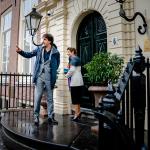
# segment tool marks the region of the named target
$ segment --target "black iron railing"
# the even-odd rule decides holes
[[[4,73],[0,73],[0,110],[11,109],[9,108],[27,107],[31,107],[33,106],[34,96],[34,87],[32,83],[32,75],[30,74],[26,74]]]
[[[108,94],[103,97],[102,101],[99,105],[94,111],[95,115],[99,120],[99,149],[103,149],[105,150],[111,148],[117,150],[121,149],[124,150],[128,149],[135,150],[147,150],[150,144],[149,140],[150,134],[149,128],[150,124],[149,121],[150,112],[149,114],[150,90],[150,75],[149,71],[150,69],[149,58],[145,62],[145,57],[143,56],[142,51],[139,47],[136,51],[135,57],[128,63],[121,78],[120,79],[118,85],[116,89],[114,89],[111,83],[108,86]],[[111,137],[112,134],[112,140],[107,140],[109,139],[104,137]],[[115,141],[120,141],[118,142]]]

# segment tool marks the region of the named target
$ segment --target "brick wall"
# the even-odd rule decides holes
[[[11,41],[10,45],[9,62],[8,72],[17,72],[17,54],[15,50],[15,47],[18,42],[19,28],[19,22],[20,16],[19,18],[20,12],[20,2],[22,1],[14,0],[0,0],[0,19],[2,14],[3,15],[7,10],[12,9],[12,17],[11,28],[12,26],[11,33],[11,38],[10,42]],[[1,51],[1,46],[0,49]]]

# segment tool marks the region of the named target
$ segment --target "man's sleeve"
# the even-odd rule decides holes
[[[20,52],[19,53],[20,55],[26,58],[31,58],[37,55],[38,48],[36,48],[36,49],[30,52],[23,51],[23,50]]]
[[[57,70],[59,68],[60,62],[60,53],[58,52],[57,65]]]

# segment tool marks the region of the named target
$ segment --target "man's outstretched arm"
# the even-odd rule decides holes
[[[30,58],[36,56],[37,52],[37,49],[36,49],[31,52],[26,52],[21,49],[17,44],[16,46],[16,52],[20,54],[22,56],[26,58]]]

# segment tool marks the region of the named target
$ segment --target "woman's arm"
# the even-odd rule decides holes
[[[67,74],[64,76],[68,78],[72,76],[76,69],[76,67],[71,65],[69,70]]]

